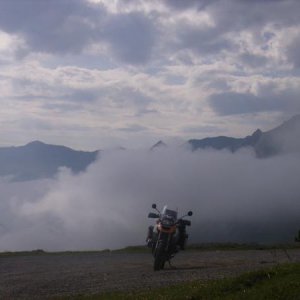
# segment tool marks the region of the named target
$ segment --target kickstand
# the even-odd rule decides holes
[[[169,265],[171,269],[178,269],[174,266],[172,266],[171,262],[172,261],[168,260]]]

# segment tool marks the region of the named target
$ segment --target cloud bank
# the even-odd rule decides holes
[[[194,211],[190,233],[190,242],[271,242],[292,241],[294,235],[300,227],[299,218],[300,204],[299,200],[300,188],[298,180],[300,175],[300,162],[298,154],[279,156],[267,159],[257,159],[249,149],[233,154],[228,152],[202,151],[192,153],[183,149],[164,148],[153,151],[119,151],[107,153],[84,173],[73,175],[67,169],[62,169],[56,179],[21,183],[10,183],[2,180],[1,185],[3,196],[0,205],[0,250],[27,250],[41,248],[47,250],[70,250],[115,248],[144,243],[147,227],[152,222],[146,218],[151,209],[151,204],[155,203],[161,208],[166,204],[171,208],[178,209],[180,215],[190,210]]]

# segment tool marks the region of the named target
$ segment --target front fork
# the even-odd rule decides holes
[[[156,255],[156,251],[159,244],[162,243],[164,244],[164,250],[165,254],[169,254],[170,251],[172,246],[172,240],[173,234],[167,233],[166,233],[159,231],[158,233],[157,240],[155,244],[155,248],[153,250],[154,257]]]

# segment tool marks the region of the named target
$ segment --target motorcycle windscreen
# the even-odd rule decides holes
[[[172,210],[168,209],[167,205],[165,206],[164,207],[162,211],[162,215],[168,216],[174,218],[172,219],[177,220],[177,211]]]

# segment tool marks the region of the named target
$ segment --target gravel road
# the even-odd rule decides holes
[[[300,249],[288,250],[288,255],[282,250],[205,251],[190,251],[178,253],[171,264],[176,268],[170,268],[167,264],[165,271],[153,272],[153,261],[150,253],[86,253],[64,254],[53,254],[30,256],[22,256],[0,257],[0,299],[42,299],[56,296],[100,293],[110,291],[145,289],[198,279],[204,280],[234,276],[244,272],[291,261],[300,262]]]

